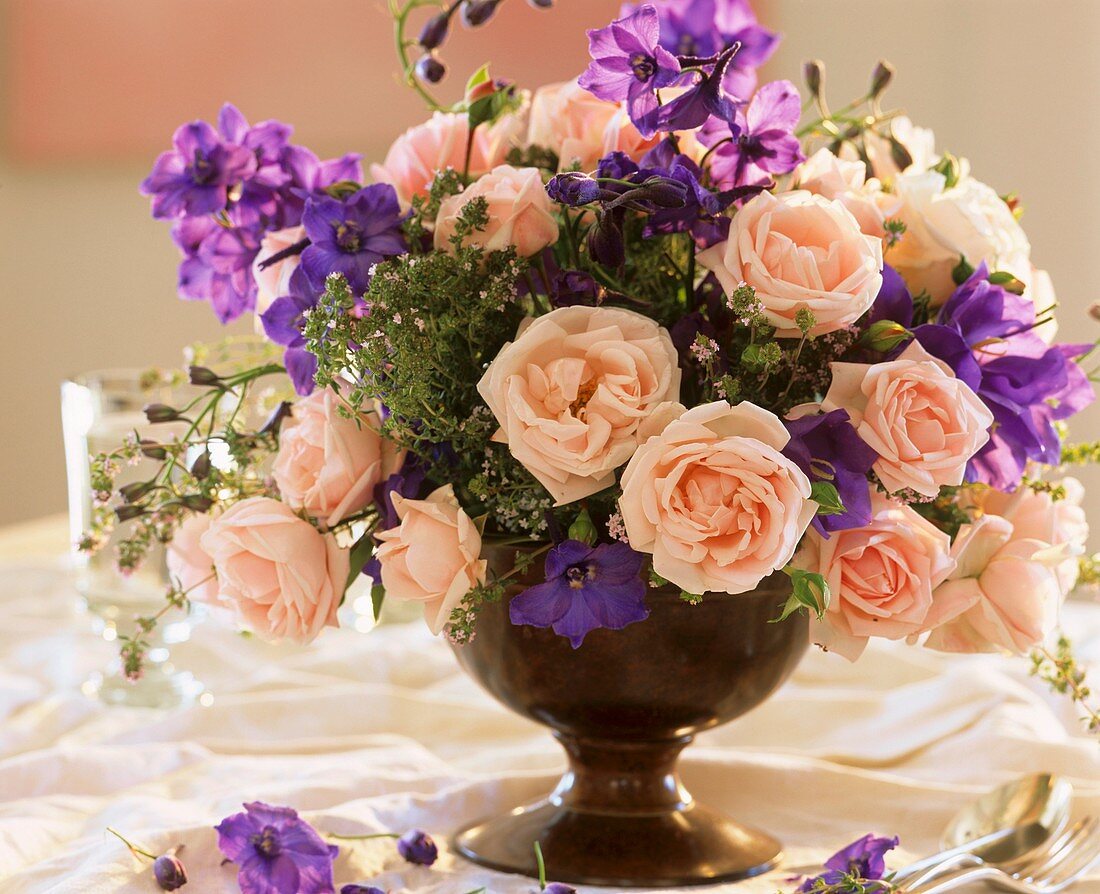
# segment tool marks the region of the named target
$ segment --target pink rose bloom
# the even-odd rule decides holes
[[[195,514],[187,517],[178,529],[166,549],[166,562],[170,579],[193,601],[214,605],[220,605],[218,581],[214,575],[213,559],[202,547],[201,538],[209,528],[213,519],[209,514]]]
[[[394,187],[403,205],[408,205],[414,196],[426,196],[436,175],[449,167],[461,172],[465,164],[468,133],[468,117],[464,114],[435,112],[429,120],[408,130],[392,144],[382,164],[372,164],[370,172],[375,181],[389,183]],[[475,132],[469,167],[469,175],[479,176],[502,163],[518,135],[516,131],[522,119],[515,116],[507,116],[491,127],[481,126]]]
[[[293,405],[291,418],[285,421],[280,434],[279,448],[272,470],[273,477],[285,502],[295,509],[302,509],[331,527],[348,516],[372,504],[374,488],[401,467],[406,453],[380,434],[380,420],[374,411],[361,413],[358,420],[346,418],[340,412],[341,400],[330,387],[316,391]]]
[[[832,382],[822,406],[824,410],[846,409],[861,438],[880,454],[873,469],[888,492],[893,493],[908,489],[928,497],[935,497],[943,485],[961,485],[968,460],[988,441],[993,415],[977,395],[943,362],[929,355],[915,340],[896,360],[875,364],[832,363]]]
[[[546,487],[559,505],[579,500],[615,483],[614,470],[628,461],[642,439],[638,429],[660,403],[679,399],[680,375],[676,350],[667,331],[642,314],[617,308],[576,306],[557,309],[526,324],[514,341],[504,346],[477,386],[502,427],[494,438],[507,444],[512,455]]]
[[[883,191],[877,179],[866,180],[866,165],[860,160],[850,161],[839,158],[826,148],[821,148],[796,170],[794,180],[798,188],[826,198],[840,201],[855,217],[863,234],[882,239],[885,235],[884,221],[895,213],[898,203],[894,198]]]
[[[733,219],[728,240],[698,254],[700,262],[715,274],[728,295],[743,283],[754,288],[769,323],[777,328],[777,337],[800,337],[795,315],[804,308],[811,310],[817,321],[810,334],[816,336],[849,327],[871,307],[881,287],[883,260],[881,240],[862,233],[859,223],[843,203],[802,190],[774,195],[766,191],[747,203]]]
[[[476,526],[457,502],[451,485],[444,485],[423,500],[407,499],[395,493],[391,500],[401,524],[376,535],[381,542],[375,554],[380,563],[382,582],[387,598],[423,603],[426,621],[433,634],[439,634],[447,624],[452,611],[471,589],[486,582],[486,562],[480,559],[481,536]]]
[[[962,527],[951,550],[958,566],[948,580],[937,587],[934,596],[937,610],[943,621],[930,635],[925,644],[928,648],[950,652],[977,652],[1004,651],[1022,653],[1041,642],[1055,625],[1062,595],[1056,569],[1065,556],[1066,548],[1052,546],[1046,542],[1021,535],[1009,520],[996,515],[987,514]]]
[[[872,521],[865,527],[832,532],[827,539],[811,528],[794,562],[797,567],[823,575],[832,595],[823,622],[811,620],[813,641],[854,661],[862,653],[871,635],[897,640],[923,633],[938,620],[933,610],[933,590],[946,579],[956,565],[950,554],[951,538],[908,507],[892,501],[877,492],[872,495]]]
[[[532,99],[527,145],[550,150],[559,155],[562,170],[578,165],[582,171],[593,170],[603,153],[609,125],[622,109],[619,104],[598,99],[573,80],[538,88]]]
[[[746,401],[733,408],[726,401],[718,401],[685,411],[639,447],[624,471],[619,507],[632,549],[652,554],[655,572],[690,593],[722,592],[736,595],[754,589],[765,576],[787,565],[818,507],[811,500],[809,479],[781,452],[790,437],[778,417]]]
[[[553,213],[554,205],[546,192],[539,168],[517,168],[501,164],[474,182],[461,193],[447,198],[442,202],[435,224],[435,249],[447,251],[453,250],[449,240],[453,235],[462,210],[473,198],[482,197],[488,202],[488,226],[469,236],[464,244],[478,244],[488,251],[498,251],[513,247],[519,257],[531,257],[557,241],[559,234],[558,223]]]
[[[210,555],[218,577],[221,603],[230,605],[241,623],[263,639],[277,641],[286,638],[301,644],[313,640],[325,626],[338,626],[336,617],[349,573],[349,554],[338,546],[332,535],[322,535],[315,527],[298,517],[287,504],[265,497],[253,497],[235,504],[214,520],[200,539],[201,548]]]
[[[1081,482],[1074,477],[1066,477],[1057,482],[1065,489],[1066,496],[1055,501],[1050,494],[1038,492],[1027,486],[1022,486],[1012,495],[989,488],[978,491],[975,504],[983,512],[1003,517],[1013,525],[1015,537],[1042,541],[1052,546],[1067,548],[1067,555],[1055,568],[1063,597],[1068,595],[1076,585],[1080,569],[1077,557],[1085,553],[1090,531],[1083,505],[1085,490]]]
[[[260,249],[253,264],[252,273],[258,288],[255,311],[257,318],[269,308],[276,298],[288,295],[290,277],[299,265],[300,255],[292,255],[262,270],[260,263],[306,238],[304,227],[297,226],[280,230],[266,232],[262,239]]]

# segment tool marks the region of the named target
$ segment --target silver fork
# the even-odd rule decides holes
[[[990,865],[971,855],[964,855],[951,861],[952,865],[963,867],[944,874],[945,865],[937,866],[902,887],[904,891],[919,894],[940,894],[975,881],[986,881],[992,885],[1019,894],[1056,894],[1069,886],[1090,868],[1100,855],[1100,821],[1095,817],[1087,817],[1066,831],[1041,853],[1006,869]]]

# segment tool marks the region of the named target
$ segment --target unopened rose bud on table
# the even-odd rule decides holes
[[[432,837],[421,830],[413,829],[398,838],[397,843],[397,849],[399,853],[407,862],[419,865],[430,866],[438,859],[438,849]]]

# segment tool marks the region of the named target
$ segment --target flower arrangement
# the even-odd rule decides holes
[[[431,91],[447,71],[440,52],[457,15],[467,27],[486,25],[502,0],[390,0],[403,74],[432,110],[365,173],[359,155],[321,161],[276,120],[252,125],[234,108],[181,127],[141,187],[181,250],[180,297],[209,302],[222,321],[252,314],[283,360],[229,373],[193,365],[196,399],[184,407],[149,406],[148,421],[185,423],[185,436],[137,438],[92,463],[101,508],[83,546],[94,550],[117,522],[134,526],[120,548],[120,566],[134,568],[153,541],[166,541],[174,584],[165,611],[196,599],[225,610],[259,636],[308,641],[332,624],[349,585],[365,573],[373,580],[376,612],[384,599],[420,603],[430,630],[461,643],[475,636],[478,612],[542,555],[547,578],[510,601],[512,622],[551,628],[580,648],[591,631],[645,621],[647,587],[671,582],[688,603],[746,593],[775,572],[790,575],[793,596],[776,614],[810,610],[814,642],[854,660],[873,635],[953,652],[1042,650],[1081,571],[1094,582],[1080,485],[1062,466],[1098,458],[1100,444],[1066,444],[1065,422],[1093,400],[1088,344],[1057,342],[1051,279],[1032,263],[1019,202],[974,178],[969,165],[882,101],[894,70],[880,62],[863,97],[831,110],[820,62],[805,66],[806,99],[789,80],[758,84],[757,71],[779,39],[756,21],[747,0],[661,0],[624,4],[620,19],[587,34],[592,62],[576,80],[526,91],[481,69],[470,78],[463,102],[445,109]],[[293,390],[263,425],[247,426],[236,410],[259,389],[277,395],[282,380]],[[1063,648],[1035,664],[1077,696],[1085,687]],[[492,571],[484,551],[501,540],[523,547],[515,570]],[[112,494],[121,461],[156,463],[148,479]],[[128,674],[141,673],[142,635],[123,642]],[[408,32],[421,7],[431,12],[416,40]]]

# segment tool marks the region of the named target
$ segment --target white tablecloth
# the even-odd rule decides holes
[[[0,566],[0,886],[1,894],[155,892],[149,867],[103,831],[112,825],[157,852],[182,843],[192,892],[236,892],[234,866],[221,866],[211,826],[250,799],[295,807],[321,830],[348,833],[426,828],[442,844],[453,829],[472,818],[503,811],[546,792],[563,766],[562,754],[544,730],[505,711],[459,672],[447,647],[419,625],[385,625],[368,634],[332,630],[309,648],[272,647],[208,626],[175,652],[179,664],[197,670],[214,695],[213,703],[164,713],[106,707],[81,695],[80,681],[110,657],[111,646],[92,636],[58,563],[7,561]],[[1075,813],[1100,812],[1100,742],[1084,735],[1068,705],[1027,675],[1025,665],[991,657],[952,658],[880,642],[855,666],[833,655],[811,653],[783,691],[746,718],[701,736],[682,761],[686,784],[713,805],[784,838],[792,865],[811,863],[867,831],[898,835],[909,852],[929,851],[953,812],[986,788],[1026,771],[1063,773],[1076,784]],[[446,852],[432,869],[407,866],[386,840],[344,845],[336,866],[337,884],[367,880],[387,890],[461,894],[483,885],[491,892],[530,892],[531,880],[483,871]],[[1100,665],[1100,604],[1077,604],[1067,608],[1066,625],[1084,657]],[[787,871],[722,890],[774,893]],[[1099,874],[1076,890],[1100,893]]]

